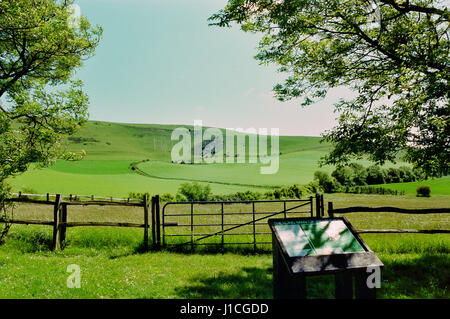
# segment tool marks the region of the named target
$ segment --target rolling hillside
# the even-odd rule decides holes
[[[75,135],[68,138],[66,142],[67,149],[73,151],[85,150],[87,155],[82,161],[76,162],[59,161],[53,166],[43,169],[31,169],[24,174],[10,180],[15,191],[27,189],[42,193],[56,193],[90,194],[124,196],[130,192],[145,191],[152,193],[176,192],[181,183],[192,180],[208,182],[215,193],[226,193],[250,189],[262,191],[273,186],[310,182],[317,167],[317,160],[328,151],[328,145],[320,142],[320,137],[280,137],[279,144],[280,160],[278,173],[271,175],[261,175],[259,169],[263,164],[248,164],[249,140],[246,141],[246,164],[174,164],[171,160],[171,149],[179,141],[171,141],[171,133],[179,125],[147,125],[114,123],[90,121]],[[137,166],[152,177],[142,176],[130,170],[130,164],[145,160],[150,160]],[[193,126],[183,126],[193,132]],[[270,149],[270,137],[268,143]]]
[[[249,163],[249,139],[246,140],[246,159],[244,164],[231,163],[199,164],[182,164],[172,163],[171,156],[172,147],[179,141],[171,141],[171,133],[179,125],[151,125],[114,123],[90,121],[75,135],[66,139],[66,149],[73,151],[85,150],[87,155],[82,161],[74,162],[59,161],[53,166],[43,169],[32,168],[24,174],[9,180],[15,191],[33,191],[41,193],[53,193],[116,196],[125,196],[130,192],[148,192],[154,194],[161,194],[166,192],[175,193],[182,182],[195,181],[210,185],[214,193],[228,193],[247,190],[263,191],[278,186],[307,183],[312,180],[314,171],[318,169],[318,159],[327,153],[329,145],[320,142],[320,137],[303,137],[281,136],[279,140],[279,169],[276,174],[264,175],[260,173],[260,167],[269,165],[258,162],[254,164]],[[145,175],[139,174],[131,169],[133,162]],[[319,169],[331,172],[333,167],[323,167]],[[193,126],[182,126],[193,132]],[[224,163],[228,155],[224,150]],[[269,150],[271,145],[268,137]],[[192,137],[192,148],[194,142]]]

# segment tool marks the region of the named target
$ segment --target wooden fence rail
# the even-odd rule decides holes
[[[9,202],[28,203],[32,204],[49,205],[53,206],[53,221],[31,220],[7,219],[0,217],[0,223],[13,224],[40,225],[53,226],[52,250],[59,250],[65,247],[66,232],[67,227],[94,226],[123,227],[127,227],[144,228],[144,249],[148,250],[148,230],[149,226],[148,195],[144,196],[143,200],[129,199],[119,199],[99,197],[89,196],[85,196],[90,199],[86,201],[80,201],[80,195],[71,196],[64,198],[61,194],[52,195],[48,194],[44,195],[38,194],[26,194],[18,193],[17,196],[6,200]],[[136,223],[114,222],[67,222],[68,206],[92,206],[90,205],[105,206],[114,206],[141,207],[144,209],[143,224]],[[158,216],[152,219],[152,231],[156,235],[152,237],[154,246],[160,246],[159,218],[159,196],[152,197],[152,216]],[[45,197],[45,200],[32,199],[28,197]],[[54,200],[49,199],[54,196]]]
[[[441,208],[419,209],[407,209],[395,207],[363,207],[359,206],[342,208],[335,209],[333,206],[333,202],[328,202],[328,213],[329,217],[333,217],[336,215],[352,213],[375,213],[373,212],[382,213],[390,213],[413,214],[441,214],[450,213],[450,208]],[[436,234],[441,233],[446,234],[450,233],[450,230],[446,229],[419,230],[411,229],[363,229],[361,230],[357,230],[358,233],[413,233],[432,234]]]
[[[123,198],[103,197],[91,195],[87,195],[71,194],[67,196],[66,195],[66,200],[73,201],[77,201],[83,198],[88,198],[92,201],[97,200],[95,201],[102,200],[103,200],[111,202],[132,202],[134,201],[139,203],[143,201],[133,198]],[[48,203],[50,200],[50,198],[57,198],[55,197],[59,194],[49,194],[51,193],[43,194],[32,194],[19,192],[17,193],[12,193],[11,195],[17,197],[13,199],[16,201],[21,200],[19,199],[25,200],[30,197],[46,197]],[[42,203],[42,201],[39,202]]]
[[[160,218],[160,200],[159,196],[151,197],[151,203],[146,195],[142,200],[134,199],[120,199],[109,197],[95,197],[92,195],[77,195],[63,196],[59,194],[52,195],[48,194],[27,194],[17,193],[16,196],[7,200],[11,202],[37,204],[53,206],[53,220],[35,220],[5,219],[0,216],[0,223],[34,225],[39,225],[52,226],[53,230],[52,249],[56,250],[65,248],[66,232],[68,227],[92,226],[125,227],[144,228],[144,248],[148,249],[149,236],[148,230],[151,226],[153,247],[157,249],[161,248],[161,238],[165,236],[161,232],[161,227],[179,226],[178,223],[164,223],[164,212],[162,224]],[[144,209],[143,223],[107,222],[91,222],[87,221],[79,222],[67,222],[68,206],[91,206],[89,205],[110,206],[141,207]],[[413,214],[441,214],[450,213],[450,208],[412,209],[407,209],[395,207],[348,207],[335,209],[332,202],[328,202],[328,215],[331,217],[341,214],[356,213],[390,213]],[[446,229],[414,230],[416,229],[361,229],[357,233],[396,233],[449,234],[450,230]],[[315,215],[319,218],[324,216],[324,208],[323,195],[316,195]],[[252,209],[253,219],[250,223],[256,223],[256,215],[262,212],[256,212]],[[310,197],[311,208],[311,214],[313,214],[313,197]],[[187,202],[190,204],[194,204],[198,203],[205,204],[209,202]],[[255,242],[255,237],[256,231],[254,226],[253,233]],[[149,216],[149,206],[151,206],[151,216]],[[226,230],[222,229],[219,233],[223,234]],[[81,198],[87,198],[87,200],[81,200]],[[222,208],[222,214],[225,215]],[[285,207],[284,211],[288,211]],[[194,225],[191,220],[192,227]]]

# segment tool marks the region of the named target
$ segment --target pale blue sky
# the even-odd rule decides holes
[[[280,135],[304,135],[317,136],[323,131],[332,127],[336,123],[332,104],[344,95],[349,96],[349,92],[343,89],[332,90],[324,101],[305,108],[301,107],[299,101],[279,102],[272,97],[272,87],[284,77],[276,72],[275,66],[260,66],[254,57],[259,36],[242,32],[237,26],[230,29],[208,26],[207,18],[225,5],[227,0],[76,0],[82,12],[92,23],[101,25],[104,29],[104,37],[97,50],[97,54],[86,62],[76,75],[85,82],[85,88],[90,97],[90,119],[95,120],[135,123],[192,124],[195,119],[203,120],[203,125],[227,128],[280,128]]]

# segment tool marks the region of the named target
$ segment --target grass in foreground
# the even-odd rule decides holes
[[[142,232],[134,229],[92,228],[77,228],[70,231],[70,243],[63,252],[50,252],[51,232],[50,227],[14,225],[5,243],[0,246],[0,298],[211,298],[272,298],[272,258],[270,253],[253,255],[240,253],[210,254],[205,253],[183,254],[168,252],[156,252],[140,253]],[[385,265],[382,277],[382,287],[378,292],[378,298],[449,298],[450,258],[450,243],[448,235],[368,235],[363,236],[367,243],[378,255]],[[313,298],[333,298],[333,276],[311,278],[308,282],[308,294]],[[81,288],[67,288],[67,267],[72,264],[81,266]]]
[[[124,229],[108,227],[77,227],[68,229],[66,250],[59,252],[51,252],[52,228],[44,226],[13,225],[5,241],[0,247],[0,298],[230,298],[272,298],[272,257],[269,251],[255,255],[242,248],[233,247],[224,254],[202,252],[183,254],[168,251],[141,253],[143,229]],[[363,239],[376,252],[385,265],[382,277],[382,287],[378,293],[378,298],[450,298],[450,235],[406,234],[364,234]],[[418,216],[414,215],[380,213],[376,214],[348,214],[348,219],[357,228],[447,229],[450,223],[448,214]],[[326,195],[326,201],[333,201],[336,208],[351,206],[392,206],[408,208],[448,207],[448,196],[437,196],[433,198],[417,198],[413,196],[389,196],[342,194]],[[68,220],[140,222],[143,218],[142,209],[131,208],[127,209],[102,207],[88,209],[70,207]],[[333,298],[333,277],[315,277],[308,281],[308,295],[314,298]],[[52,219],[52,207],[24,205],[15,208],[14,217],[28,219]],[[70,289],[65,285],[69,274],[66,270],[71,263],[81,266],[81,289]],[[264,207],[269,211],[276,210],[272,207]],[[232,207],[237,211],[245,207]]]

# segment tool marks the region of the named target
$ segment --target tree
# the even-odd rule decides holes
[[[399,168],[400,177],[403,181],[404,182],[411,182],[416,180],[416,177],[413,171],[410,167],[406,166],[402,166],[400,167]]]
[[[397,169],[392,167],[388,169],[387,170],[387,175],[386,182],[389,183],[396,183],[403,182],[402,178],[401,180],[400,171]]]
[[[386,183],[386,173],[380,166],[376,165],[373,165],[367,168],[367,176],[366,180],[367,184],[371,185],[378,184],[382,184]]]
[[[368,173],[366,168],[365,167],[358,163],[350,163],[349,166],[352,170],[352,178],[353,184],[358,186],[362,186],[367,184],[366,181]]]
[[[333,171],[331,175],[338,182],[342,185],[348,187],[355,186],[354,182],[354,178],[353,169],[347,166],[340,166]]]
[[[210,199],[211,195],[211,189],[209,185],[204,185],[204,186],[196,182],[191,182],[193,183],[185,183],[181,184],[178,190],[177,197],[180,199],[191,201],[206,201]]]
[[[264,35],[259,45],[256,57],[263,64],[273,63],[279,65],[279,71],[289,73],[285,82],[274,87],[276,96],[282,101],[303,96],[303,105],[308,105],[325,96],[330,88],[345,86],[357,93],[355,98],[341,101],[334,106],[340,114],[338,126],[323,134],[325,140],[332,142],[334,146],[331,152],[321,160],[323,164],[346,164],[353,158],[367,157],[378,164],[382,164],[386,161],[395,161],[399,154],[404,154],[405,159],[429,175],[448,174],[450,159],[450,109],[448,104],[450,68],[448,63],[449,51],[449,10],[437,0],[229,0],[226,7],[211,17],[212,25],[229,26],[234,22],[241,25],[242,30],[249,32],[259,32]]]
[[[61,143],[64,136],[74,133],[87,119],[88,98],[82,90],[82,83],[71,79],[75,69],[81,66],[84,59],[92,55],[102,35],[102,29],[98,27],[91,27],[86,18],[80,17],[77,23],[73,23],[73,1],[47,0],[9,0],[0,2],[0,175],[0,184],[8,177],[25,171],[32,162],[45,166],[59,158],[75,158],[77,154],[66,152]]]
[[[337,180],[329,175],[327,172],[320,171],[316,171],[314,174],[314,180],[317,180],[320,186],[323,188],[324,192],[329,193],[337,192],[341,186]]]

